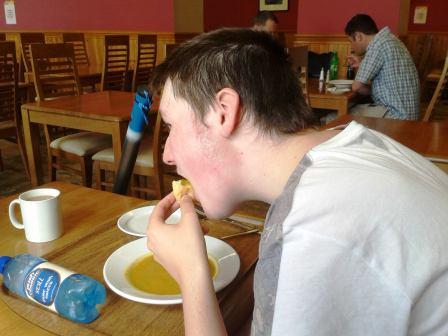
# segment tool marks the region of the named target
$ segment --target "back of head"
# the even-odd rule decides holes
[[[269,20],[271,20],[278,24],[278,20],[277,18],[272,12],[268,11],[261,11],[257,13],[257,15],[253,18],[253,22],[254,26],[263,25]]]
[[[373,35],[379,32],[376,24],[374,20],[370,16],[366,14],[358,14],[351,18],[351,20],[346,24],[345,31],[346,35],[351,36],[356,32],[364,33],[366,35]]]
[[[231,88],[239,94],[242,114],[241,119],[251,121],[263,134],[288,134],[297,132],[311,126],[314,122],[314,116],[306,104],[300,89],[298,78],[293,71],[290,59],[284,48],[270,35],[266,33],[249,29],[234,29],[221,29],[200,35],[182,44],[169,55],[163,63],[156,67],[152,81],[152,89],[156,92],[160,92],[167,79],[171,79],[174,95],[186,100],[195,112],[198,118],[202,121],[209,108],[215,104],[215,96],[222,88]]]

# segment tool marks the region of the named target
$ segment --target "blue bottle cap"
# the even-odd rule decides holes
[[[8,256],[1,256],[0,259],[0,273],[3,274],[4,267],[7,262],[12,258]]]

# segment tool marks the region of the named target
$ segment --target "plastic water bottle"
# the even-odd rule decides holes
[[[62,316],[76,322],[85,323],[90,323],[98,317],[100,309],[105,302],[106,298],[106,291],[103,285],[97,281],[87,276],[73,272],[49,262],[45,259],[28,254],[21,254],[14,257],[4,256],[0,257],[0,271],[3,275],[3,283],[10,291],[22,297],[30,300],[51,310],[56,312]]]

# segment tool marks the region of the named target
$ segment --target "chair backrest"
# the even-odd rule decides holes
[[[129,64],[129,35],[105,35],[104,62],[101,85],[101,90],[117,90],[121,91],[125,89],[126,76]]]
[[[45,42],[45,37],[44,33],[20,33],[20,43],[21,47],[22,61],[25,66],[25,70],[26,72],[30,72],[32,71],[31,62],[30,50],[29,48],[30,44],[37,43],[44,44]]]
[[[19,116],[18,117],[17,93],[17,76],[18,74],[17,69],[15,41],[5,41],[0,43],[0,123],[6,121],[14,121],[15,124]]]
[[[4,33],[0,33],[0,41],[6,41],[6,34]]]
[[[288,52],[292,60],[294,70],[297,74],[301,85],[302,93],[309,107],[310,105],[308,90],[308,46],[299,46],[293,47],[288,49]]]
[[[437,85],[433,95],[427,108],[424,114],[422,119],[423,121],[427,121],[430,119],[435,107],[439,102],[441,98],[443,92],[446,86],[448,79],[448,50],[447,53],[445,60],[444,66]]]
[[[71,43],[73,44],[76,63],[78,65],[82,64],[86,64],[89,65],[89,60],[86,48],[84,33],[63,33],[62,37],[64,43]]]
[[[80,95],[80,85],[76,67],[73,45],[69,43],[56,43],[54,44],[33,44],[30,46],[31,52],[32,65],[36,94],[38,100],[46,100],[59,97],[76,95]]]
[[[148,84],[149,80],[152,75],[156,63],[157,49],[157,35],[138,35],[137,52],[137,59],[136,64],[134,70],[132,84],[132,91],[136,91],[139,85]]]

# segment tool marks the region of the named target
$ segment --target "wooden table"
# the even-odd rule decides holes
[[[348,115],[349,108],[351,108],[359,99],[361,97],[352,91],[339,95],[332,94],[324,89],[321,93],[318,89],[319,83],[318,79],[314,78],[310,78],[308,81],[308,90],[311,107],[314,108],[336,110],[338,116]]]
[[[36,186],[43,183],[42,174],[42,167],[39,146],[40,139],[39,132],[39,124],[44,124],[74,128],[81,130],[97,132],[112,135],[112,139],[116,165],[118,167],[122,144],[130,117],[132,107],[134,100],[134,94],[129,92],[113,91],[104,91],[85,94],[79,96],[65,97],[59,99],[29,103],[22,105],[22,119],[23,123],[25,144],[32,186]]]
[[[448,163],[448,121],[438,122],[426,122],[377,118],[361,117],[355,117],[350,115],[346,115],[335,120],[326,125],[325,128],[330,128],[349,123],[350,121],[354,120],[370,128],[378,131],[390,137],[422,155],[434,162]]]
[[[60,265],[95,278],[105,284],[102,274],[103,265],[110,254],[120,246],[137,238],[121,232],[116,225],[117,218],[128,210],[144,205],[147,201],[60,182],[55,182],[45,185],[62,191],[61,199],[64,233],[62,237],[54,241],[46,243],[31,243],[25,240],[23,231],[15,229],[9,222],[7,206],[14,197],[10,197],[0,200],[0,248],[3,255],[15,255],[19,253],[30,253],[44,257]],[[134,302],[120,297],[106,287],[108,296],[106,304],[97,320],[87,325],[74,323],[46,310],[12,295],[2,286],[0,293],[0,313],[0,332],[1,336],[12,335],[49,335],[45,330],[60,335],[183,335],[182,305],[155,306]],[[218,298],[228,331],[232,335],[249,317],[253,308],[253,299],[252,286],[254,266],[257,260],[259,237],[257,233],[228,239],[227,242],[235,248],[241,258],[241,267],[237,278],[227,287],[218,293]],[[244,230],[226,222],[206,220],[210,234],[215,237]]]

